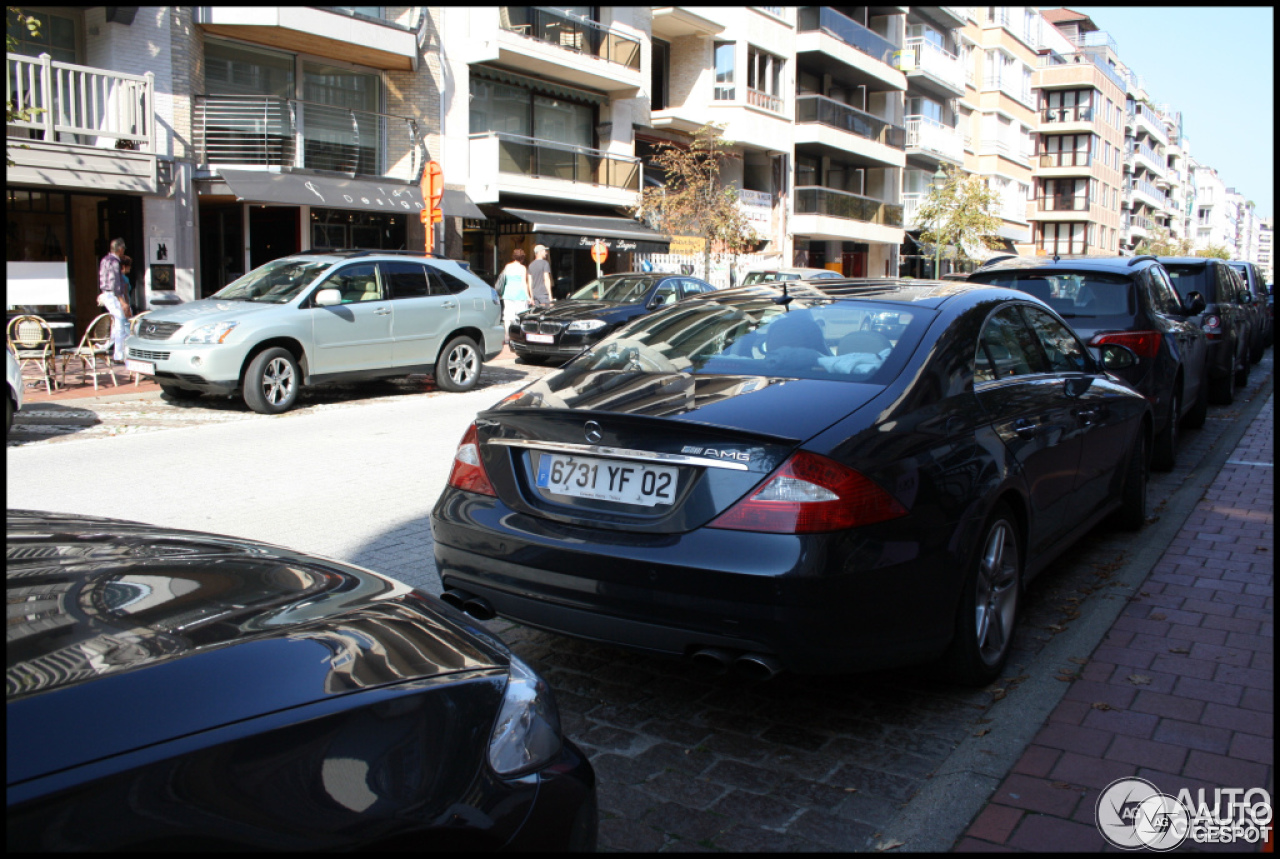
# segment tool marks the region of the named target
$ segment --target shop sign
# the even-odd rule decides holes
[[[672,237],[668,253],[675,254],[701,254],[704,250],[704,238],[696,236],[681,236],[677,235]]]
[[[773,195],[762,192],[747,190],[738,190],[738,201],[739,207],[746,219],[754,225],[758,224],[769,228],[771,224],[773,201]]]

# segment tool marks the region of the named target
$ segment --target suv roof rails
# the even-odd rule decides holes
[[[428,257],[449,260],[447,256],[427,251],[413,251],[400,249],[394,250],[359,248],[341,248],[326,250],[312,250],[299,253],[340,255],[344,255],[350,258],[371,255],[399,255],[421,257]]]
[[[1131,258],[1127,264],[1128,266],[1132,266],[1141,261],[1145,260],[1158,261],[1156,256],[1149,254],[1143,254],[1141,255],[1137,255]]]

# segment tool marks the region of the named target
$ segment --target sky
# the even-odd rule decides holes
[[[1095,7],[1067,5],[1073,10],[1087,15],[1117,43],[1121,61],[1144,79],[1148,94],[1156,104],[1165,104],[1182,113],[1184,134],[1190,139],[1190,153],[1199,163],[1215,168],[1227,187],[1231,187],[1256,204],[1256,213],[1261,217],[1274,216],[1274,69],[1275,13],[1274,7],[1196,6]],[[1040,6],[1042,11],[1056,6]]]

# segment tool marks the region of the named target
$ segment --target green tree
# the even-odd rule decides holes
[[[917,213],[917,221],[925,227],[920,236],[924,242],[954,248],[958,256],[968,258],[964,244],[991,245],[986,238],[995,234],[1003,222],[997,212],[1000,206],[999,194],[977,175],[967,174],[956,168],[947,168],[946,181],[941,188],[931,187]]]
[[[671,143],[660,144],[652,163],[666,174],[662,187],[644,187],[640,203],[633,211],[664,232],[701,237],[704,241],[703,279],[709,279],[713,242],[721,251],[736,255],[749,249],[759,240],[737,204],[737,189],[731,186],[722,187],[720,177],[722,167],[730,142],[723,139],[723,127],[708,123],[700,128],[686,147]]]
[[[7,102],[7,123],[18,121],[28,122],[44,112],[43,108],[29,107],[16,106],[11,97]],[[33,36],[38,34],[40,23],[36,18],[26,15],[18,7],[6,7],[9,23],[25,26]],[[7,52],[15,52],[18,45],[17,41],[7,28],[6,37]],[[6,145],[6,166],[12,166],[14,162],[8,155],[8,149]],[[25,146],[18,144],[19,148],[30,148]]]
[[[1194,256],[1194,241],[1189,238],[1175,238],[1167,228],[1161,227],[1156,227],[1151,236],[1142,240],[1135,248],[1135,254],[1149,254],[1159,256]]]
[[[1217,258],[1227,260],[1231,260],[1231,254],[1225,246],[1221,245],[1210,244],[1205,248],[1197,250],[1194,255],[1201,257]]]

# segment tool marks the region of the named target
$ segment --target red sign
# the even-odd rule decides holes
[[[608,247],[602,242],[598,242],[593,245],[591,252],[591,256],[594,262],[598,264],[602,264],[607,260],[608,254]]]
[[[442,168],[438,162],[431,161],[426,166],[421,182],[421,190],[428,206],[419,216],[423,224],[443,222],[443,215],[440,205],[444,191]]]

